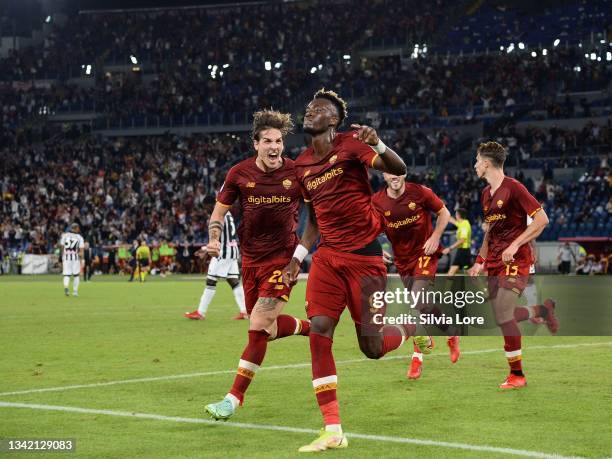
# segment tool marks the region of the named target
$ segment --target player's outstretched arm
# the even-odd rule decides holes
[[[307,212],[307,216],[305,229],[299,244],[296,248],[293,256],[290,262],[283,270],[283,282],[288,286],[294,285],[297,281],[297,277],[300,270],[301,263],[310,250],[312,246],[319,237],[320,234],[315,212],[311,202],[304,202]]]
[[[520,247],[524,244],[528,243],[537,238],[548,224],[549,220],[544,210],[542,208],[534,214],[532,223],[528,225],[524,232],[519,235],[506,249],[502,254],[502,261],[505,263],[509,263],[514,260],[514,256]]]
[[[372,147],[378,154],[372,165],[374,169],[394,175],[403,175],[407,173],[407,168],[404,162],[399,155],[381,141],[374,128],[368,126],[356,124],[352,124],[351,128],[358,130],[354,135],[354,137]]]
[[[220,252],[220,239],[223,229],[225,216],[230,208],[223,204],[217,202],[210,217],[209,226],[209,241],[207,245],[199,250],[203,250],[208,254],[214,257],[218,256]]]

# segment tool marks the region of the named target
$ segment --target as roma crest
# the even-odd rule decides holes
[[[411,201],[408,205],[409,209],[414,211],[416,208],[416,203],[412,202]]]
[[[282,183],[282,184],[285,189],[289,189],[291,186],[292,185],[292,181],[289,179],[285,179]]]

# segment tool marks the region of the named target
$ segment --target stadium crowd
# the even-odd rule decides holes
[[[534,111],[547,118],[590,117],[592,103],[567,97],[561,102],[557,95],[572,91],[603,90],[610,85],[610,72],[605,62],[589,59],[576,47],[559,47],[531,58],[527,52],[498,52],[470,55],[435,53],[435,35],[453,20],[452,8],[442,8],[442,0],[385,0],[364,3],[363,8],[348,8],[344,2],[314,2],[249,6],[249,14],[235,14],[243,7],[75,15],[53,28],[42,46],[13,51],[0,62],[0,247],[31,252],[49,252],[68,223],[79,220],[92,246],[111,246],[138,238],[172,241],[185,246],[207,240],[206,224],[215,195],[229,166],[252,151],[246,136],[223,135],[166,136],[108,140],[90,136],[87,127],[70,126],[59,131],[46,122],[49,115],[66,111],[95,112],[113,121],[143,125],[150,116],[194,125],[204,119],[231,124],[233,113],[243,114],[242,121],[249,124],[252,111],[265,106],[301,112],[304,103],[319,86],[334,89],[353,102],[348,121],[363,121],[388,132],[394,146],[411,166],[440,166],[472,148],[474,140],[459,133],[454,125],[473,123],[477,117],[513,117],[521,111]],[[606,125],[590,123],[580,130],[534,127],[520,129],[509,122],[497,136],[510,150],[509,165],[543,168],[544,182],[525,181],[554,215],[576,231],[604,232],[610,229],[609,166],[597,163],[611,151],[610,119]],[[479,220],[478,183],[470,169],[449,174],[437,169],[412,178],[437,190],[452,208],[466,207],[474,221]],[[358,51],[383,42],[421,45],[415,56],[361,58]],[[566,186],[553,178],[554,167],[587,166],[597,176]],[[135,64],[129,57],[134,55],[142,71],[102,72],[103,64]],[[68,83],[68,76],[82,75],[85,63],[93,66],[90,86]],[[588,215],[590,201],[583,199],[596,193],[595,212]],[[560,232],[547,231],[545,238],[556,238]],[[529,28],[520,23],[517,38]],[[383,3],[386,15],[375,14]],[[48,76],[57,80],[40,82]]]
[[[167,117],[175,124],[211,124],[209,117],[213,116],[212,125],[233,120],[214,119],[222,113],[239,114],[244,123],[245,114],[262,107],[282,106],[294,109],[317,87],[329,87],[362,102],[361,112],[375,110],[381,114],[381,123],[386,127],[431,125],[435,123],[460,124],[474,122],[477,116],[512,115],[519,109],[546,111],[550,117],[590,116],[588,106],[576,111],[576,101],[565,101],[563,110],[558,109],[557,94],[569,91],[606,88],[610,80],[610,73],[602,63],[587,61],[574,50],[558,52],[546,59],[531,59],[515,55],[497,55],[469,57],[431,57],[416,59],[385,58],[369,60],[362,66],[349,64],[342,60],[325,62],[320,69],[274,68],[268,71],[256,67],[244,70],[233,66],[223,70],[222,64],[213,76],[203,63],[198,67],[170,66],[150,79],[136,73],[107,74],[98,76],[94,87],[81,87],[71,84],[37,87],[26,83],[0,91],[4,124],[14,125],[34,115],[45,115],[68,111],[94,112],[105,115],[111,122],[123,119],[123,126],[130,126],[132,122],[143,123],[142,117]],[[572,69],[579,63],[583,66],[580,74]]]
[[[148,12],[80,14],[69,17],[64,25],[54,27],[42,46],[13,51],[0,62],[0,96],[3,124],[13,126],[35,115],[45,115],[66,111],[94,112],[107,116],[107,122],[144,125],[144,117],[162,117],[163,125],[232,122],[234,118],[220,115],[239,114],[241,120],[255,109],[273,106],[293,110],[316,88],[326,86],[348,97],[362,99],[362,108],[386,112],[380,121],[386,127],[431,125],[436,123],[461,124],[473,121],[479,115],[512,114],[521,107],[545,111],[549,117],[589,116],[588,110],[575,110],[576,101],[557,102],[557,93],[607,88],[611,76],[604,62],[585,58],[581,48],[551,48],[546,56],[529,57],[528,52],[497,52],[486,55],[433,55],[434,44],[426,45],[451,19],[451,9],[442,7],[442,1],[426,2],[419,0],[386,0],[382,2],[367,2],[360,8],[348,8],[344,2],[327,2],[324,9],[319,2],[250,6],[248,15],[235,14],[242,8],[164,10]],[[367,46],[369,36],[383,42],[392,38],[404,43],[420,43],[419,59],[391,57],[361,59],[357,52]],[[91,85],[79,86],[67,82],[75,63],[79,63],[77,74],[85,75],[81,66],[92,65]],[[104,64],[132,64],[131,55],[142,71],[113,74],[102,71]],[[32,80],[53,76],[53,82],[33,84]],[[386,15],[374,13],[384,6]]]
[[[341,1],[325,2],[265,3],[257,5],[211,8],[193,8],[122,13],[98,13],[71,15],[65,24],[53,28],[53,32],[46,37],[44,46],[13,54],[0,62],[0,73],[9,79],[22,80],[47,77],[64,78],[68,76],[70,67],[76,64],[115,63],[128,63],[130,54],[137,57],[139,63],[151,64],[155,71],[162,71],[168,66],[183,70],[198,69],[212,62],[242,68],[264,67],[264,61],[281,62],[288,67],[310,68],[330,59],[334,61],[362,46],[371,36],[383,40],[393,39],[404,44],[425,41],[447,18],[448,10],[442,8],[442,0],[431,2],[420,0],[384,0],[362,3],[359,8],[353,8]],[[384,7],[386,14],[377,14]],[[409,15],[405,11],[418,12]]]
[[[221,184],[230,161],[237,161],[250,149],[244,140],[225,136],[193,136],[188,138],[162,137],[147,137],[125,140],[104,140],[91,137],[70,141],[62,137],[43,144],[40,148],[22,148],[17,156],[5,148],[0,154],[2,162],[0,177],[1,204],[0,239],[5,247],[22,249],[32,253],[51,251],[68,224],[74,221],[81,223],[84,233],[92,244],[111,244],[138,238],[201,241],[205,240],[207,219],[214,203],[214,192]]]

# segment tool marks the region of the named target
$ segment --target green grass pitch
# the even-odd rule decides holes
[[[73,438],[78,441],[76,457],[296,457],[296,449],[314,438],[313,433],[272,428],[320,429],[321,419],[312,389],[308,341],[302,337],[290,337],[270,344],[263,367],[277,367],[259,371],[247,395],[244,405],[229,423],[204,423],[204,404],[218,400],[228,391],[239,356],[246,341],[247,322],[229,320],[237,311],[229,287],[221,282],[206,321],[188,321],[181,313],[195,308],[205,282],[201,279],[173,277],[129,284],[124,277],[94,278],[94,282],[81,284],[79,298],[64,297],[60,276],[34,278],[0,277],[0,438],[23,437]],[[523,339],[524,364],[529,384],[523,391],[500,392],[496,387],[508,373],[500,337],[469,337],[462,339],[462,356],[457,364],[451,365],[443,338],[437,338],[434,354],[425,358],[423,377],[416,382],[405,379],[411,345],[394,352],[392,360],[366,361],[359,351],[351,318],[345,313],[335,336],[334,352],[338,365],[340,405],[344,429],[349,433],[349,449],[323,453],[337,457],[384,457],[455,458],[510,457],[520,454],[535,457],[559,456],[612,457],[612,337],[530,337]],[[286,310],[303,318],[304,283],[299,283]],[[144,378],[163,378],[118,384],[114,382]],[[58,390],[32,392],[43,388],[62,388]],[[66,407],[52,412],[47,406]],[[151,415],[138,418],[131,413]]]

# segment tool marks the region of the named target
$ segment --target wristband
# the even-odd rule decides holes
[[[371,148],[379,155],[383,155],[385,152],[387,148],[386,146],[380,138],[378,142],[376,145],[370,145]]]
[[[485,257],[484,259],[479,253],[476,259],[476,263],[479,264],[484,264],[486,261]]]
[[[301,263],[309,252],[307,248],[300,244],[295,248],[295,250],[292,258],[296,258]]]

